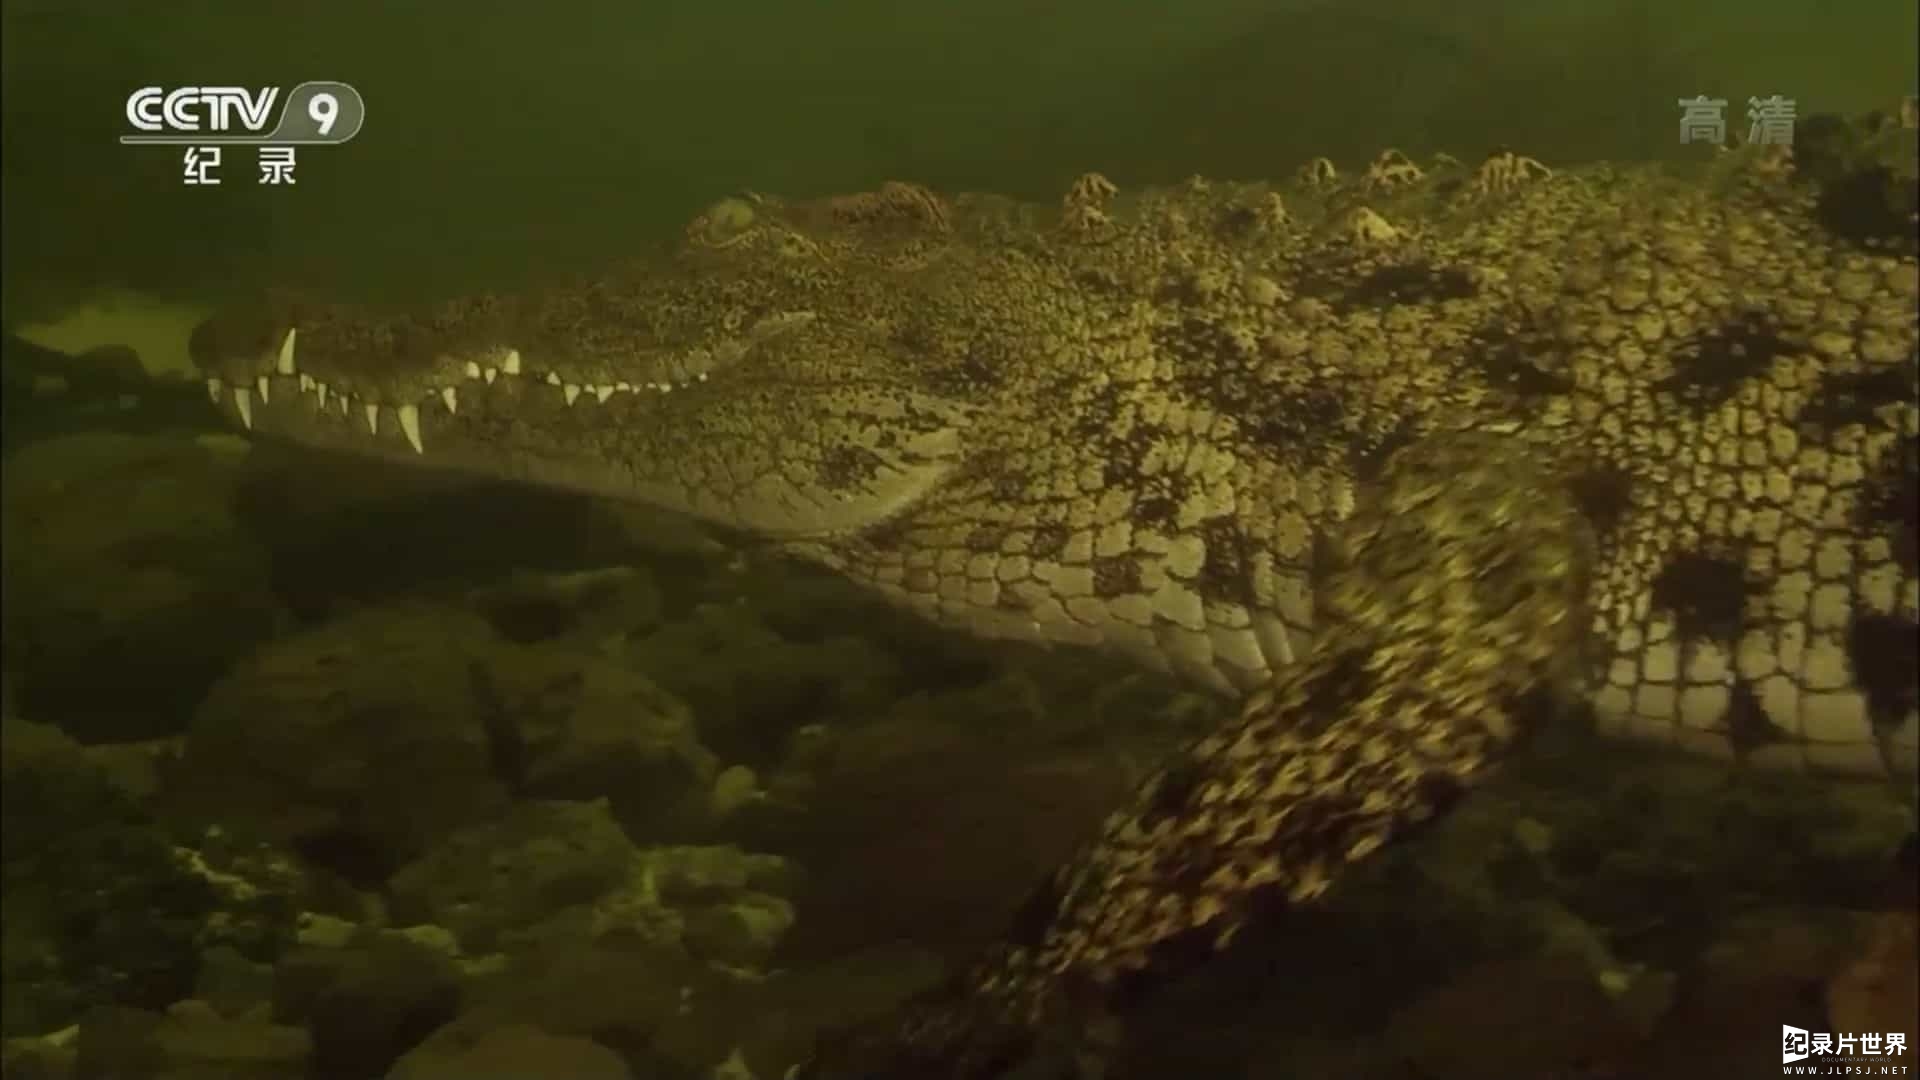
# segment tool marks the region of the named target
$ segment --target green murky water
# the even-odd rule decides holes
[[[1130,185],[1192,176],[1277,177],[1314,155],[1357,161],[1385,146],[1473,155],[1506,143],[1548,161],[1675,155],[1677,97],[1786,94],[1806,112],[1862,110],[1912,90],[1918,15],[1908,0],[1571,3],[1254,0],[942,4],[586,1],[536,5],[350,2],[300,6],[209,2],[166,5],[18,0],[5,6],[5,276],[11,320],[110,281],[150,291],[206,293],[238,280],[297,279],[356,294],[434,293],[538,277],[557,266],[587,266],[663,239],[708,200],[743,187],[796,196],[867,188],[886,178],[1050,198],[1072,177],[1093,168]],[[289,85],[305,79],[345,79],[364,92],[370,119],[351,146],[305,154],[296,190],[263,189],[239,177],[208,191],[182,187],[178,150],[118,146],[125,95],[140,85]]]

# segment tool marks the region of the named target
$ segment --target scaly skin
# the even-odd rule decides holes
[[[1447,160],[1424,170],[1391,151],[1352,179],[1312,166],[1292,185],[1205,183],[1125,196],[1090,174],[1054,209],[890,184],[871,194],[792,205],[748,195],[712,207],[669,260],[530,298],[487,298],[397,317],[278,301],[203,325],[194,344],[217,400],[252,429],[317,444],[649,501],[766,535],[935,618],[984,634],[1107,646],[1248,698],[1235,721],[1174,763],[1039,895],[1009,941],[955,987],[884,1028],[829,1047],[820,1075],[987,1075],[1038,1032],[1075,1019],[1176,940],[1225,941],[1260,897],[1310,901],[1337,873],[1477,779],[1546,709],[1582,704],[1605,730],[1759,765],[1912,780],[1920,726],[1914,678],[1917,272],[1911,245],[1874,249],[1835,234],[1834,205],[1766,152],[1734,153],[1693,179],[1613,165],[1554,172],[1507,153],[1471,171]]]
[[[1103,1004],[1128,977],[1160,967],[1181,942],[1202,954],[1231,940],[1263,893],[1293,905],[1318,898],[1346,863],[1366,857],[1407,827],[1426,821],[1482,775],[1577,678],[1596,537],[1571,492],[1515,439],[1477,433],[1435,436],[1397,454],[1327,551],[1321,641],[1307,658],[1249,699],[1237,720],[1208,735],[1149,781],[1131,807],[1111,817],[1095,842],[1031,896],[1007,939],[964,976],[871,1029],[828,1038],[805,1076],[889,1078],[996,1075],[1000,1062],[1021,1058],[1040,1034],[1097,1028]]]

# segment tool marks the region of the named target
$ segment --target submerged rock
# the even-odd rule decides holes
[[[18,705],[28,718],[57,724],[85,742],[132,741],[183,730],[196,702],[224,669],[274,632],[280,617],[265,553],[238,525],[232,509],[247,447],[237,439],[211,443],[180,437],[91,433],[52,439],[22,447],[5,461],[3,508],[6,659],[17,678]]]
[[[297,847],[320,863],[358,880],[378,879],[445,832],[505,806],[509,791],[495,770],[493,740],[482,718],[471,669],[494,643],[491,633],[479,618],[429,606],[369,610],[277,642],[238,665],[215,686],[194,717],[179,770],[167,787],[183,807],[217,821],[238,822]]]
[[[492,951],[503,933],[535,924],[567,907],[594,902],[625,881],[639,854],[602,803],[518,802],[496,821],[459,830],[395,873],[390,881],[395,917],[402,922],[429,922],[449,928],[468,952]]]
[[[298,875],[266,854],[218,845],[208,852],[180,845],[171,831],[77,751],[34,750],[30,725],[7,724],[0,829],[5,835],[0,864],[0,903],[5,912],[0,974],[6,1035],[39,1034],[70,1023],[91,1007],[110,1004],[157,1009],[192,993],[201,951],[223,944],[255,958],[271,957],[283,943],[301,885]]]
[[[640,836],[668,836],[702,827],[712,811],[710,792],[720,764],[696,734],[694,715],[685,704],[644,675],[606,654],[555,641],[537,646],[515,646],[493,649],[491,662],[475,676],[486,698],[482,703],[500,750],[495,759],[516,794],[543,799],[607,799],[619,821]]]
[[[379,1076],[400,1057],[457,1014],[461,995],[461,974],[455,962],[443,952],[395,934],[360,934],[341,948],[303,948],[287,955],[276,968],[274,980],[274,1015],[304,1025],[312,1034],[316,1074],[327,1076]]]
[[[875,641],[840,632],[814,640],[794,640],[768,627],[754,608],[739,604],[703,604],[689,615],[631,643],[626,661],[690,704],[699,719],[703,741],[729,760],[758,766],[776,759],[790,733],[807,723],[872,714],[882,709],[901,691],[899,663]]]
[[[697,739],[687,707],[606,655],[563,642],[523,645],[503,640],[482,617],[456,608],[416,602],[360,611],[274,643],[237,666],[212,689],[196,715],[169,793],[182,807],[211,820],[236,822],[297,847],[312,859],[360,883],[378,882],[447,834],[505,811],[515,795],[614,799],[624,820],[637,825],[681,811],[703,820],[718,763]]]
[[[730,1005],[736,1003],[727,986],[675,945],[626,940],[590,941],[553,942],[548,948],[520,955],[496,975],[471,981],[463,990],[461,1015],[443,1024],[401,1058],[390,1075],[397,1078],[450,1075],[440,1070],[422,1074],[416,1070],[445,1069],[449,1062],[472,1062],[473,1049],[501,1029],[528,1024],[549,1037],[588,1039],[618,1050],[639,1076],[679,1076],[667,1050],[690,1021],[697,1019],[708,996],[717,993]]]
[[[395,917],[402,922],[430,922],[452,931],[465,953],[540,951],[564,943],[619,939],[687,948],[694,956],[728,967],[752,967],[764,961],[795,919],[790,903],[779,894],[792,874],[782,858],[744,853],[732,847],[635,847],[602,800],[593,803],[520,801],[495,821],[458,831],[397,872],[390,882]]]
[[[277,1080],[306,1074],[313,1047],[307,1032],[297,1027],[273,1023],[263,1018],[231,1019],[223,1017],[204,1002],[186,998],[160,1013],[126,1009],[99,1009],[87,1015],[78,1032],[76,1070],[77,1076],[152,1077],[162,1080]]]
[[[466,1080],[478,1076],[542,1076],[565,1077],[569,1080],[629,1080],[634,1075],[619,1055],[589,1039],[573,1036],[556,1036],[524,1023],[492,1029],[458,1050],[446,1041],[408,1055],[387,1075],[387,1080]]]
[[[1477,1080],[1482,1077],[1568,1077],[1618,1075],[1623,1047],[1633,1044],[1636,1032],[1586,968],[1575,962],[1547,960],[1540,962],[1493,962],[1474,969],[1416,1001],[1390,1020],[1384,1041],[1388,1057],[1410,1064],[1414,1075],[1437,1080]]]

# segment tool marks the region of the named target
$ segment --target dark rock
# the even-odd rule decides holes
[[[1105,815],[1125,798],[1135,778],[1118,763],[1057,751],[1014,762],[1005,748],[942,728],[884,724],[852,734],[815,779],[807,814],[771,825],[785,834],[758,840],[790,854],[809,871],[798,895],[801,916],[782,954],[794,963],[814,960],[865,944],[903,939],[959,956],[991,939],[1004,927],[1025,894],[1091,834]]]
[[[1387,1026],[1388,1057],[1413,1064],[1413,1075],[1441,1080],[1477,1080],[1482,1077],[1566,1077],[1616,1075],[1623,1047],[1633,1044],[1637,1033],[1600,987],[1592,972],[1577,963],[1548,961],[1492,962],[1471,970],[1398,1013]]]
[[[751,608],[738,604],[710,604],[632,644],[629,661],[671,693],[687,702],[698,718],[703,741],[728,761],[760,767],[777,759],[791,731],[818,720],[878,713],[897,692],[899,675],[895,660],[869,639],[843,635],[796,643],[768,628]]]
[[[175,733],[185,728],[193,707],[219,673],[273,632],[281,615],[270,590],[267,556],[239,527],[231,509],[247,444],[225,436],[198,440],[97,433],[52,439],[18,449],[5,462],[4,515],[5,641],[9,666],[18,673],[18,705],[28,718],[57,724],[85,742],[133,741]]]
[[[177,775],[168,778],[167,791],[182,809],[220,821],[241,821],[355,881],[379,880],[434,839],[505,806],[508,787],[496,776],[494,740],[481,718],[473,670],[498,644],[482,620],[457,612],[415,606],[367,611],[278,642],[238,665],[215,685],[195,715]]]
[[[121,1009],[96,1010],[83,1020],[79,1035],[76,1074],[82,1077],[153,1077],[162,1080],[279,1080],[305,1074],[313,1048],[306,1031],[257,1019],[225,1019],[204,1002],[190,999],[176,1003],[163,1014]]]
[[[200,966],[194,989],[194,997],[207,1003],[223,1016],[238,1017],[263,1007],[270,1010],[273,996],[274,971],[273,964],[253,961],[231,946],[222,945],[207,950],[200,958]]]
[[[698,1014],[667,1032],[669,1038],[684,1048],[676,1055],[685,1060],[717,1061],[734,1045],[741,1047],[747,1063],[757,1076],[777,1076],[809,1054],[821,1032],[850,1028],[878,1018],[915,995],[935,988],[952,970],[935,955],[903,944],[854,951],[821,965],[778,972],[749,991],[727,1020]]]
[[[317,621],[401,594],[434,592],[454,598],[472,587],[525,569],[570,570],[581,567],[593,514],[593,501],[566,492],[476,479],[460,472],[407,468],[347,455],[314,452],[278,442],[262,441],[249,460],[238,501],[240,518],[272,557],[274,590],[279,600],[300,619]]]
[[[501,651],[480,677],[488,689],[497,742],[511,748],[498,759],[517,794],[546,799],[608,799],[617,818],[638,836],[667,836],[703,826],[719,762],[700,740],[689,708],[646,676],[603,654],[560,641]]]
[[[558,802],[520,802],[496,821],[457,831],[394,874],[390,882],[395,916],[401,923],[429,922],[450,928],[470,951],[488,951],[503,931],[530,926],[567,907],[591,903],[626,881],[640,854],[602,804]]]
[[[176,855],[170,834],[100,772],[73,756],[8,754],[0,795],[4,858],[0,863],[0,895],[4,895],[4,948],[0,948],[0,990],[4,990],[5,1035],[40,1034],[69,1024],[88,1007],[111,1004],[157,1009],[190,993],[207,921],[222,908],[223,898],[210,882],[190,871]]]
[[[595,570],[553,574],[516,573],[505,582],[478,590],[471,600],[502,636],[514,642],[529,643],[568,637],[590,642],[651,630],[662,620],[662,597],[650,573],[626,565]]]
[[[514,794],[567,798],[608,797],[636,828],[682,820],[683,831],[704,821],[717,762],[700,744],[685,706],[607,655],[567,641],[520,646],[500,639],[482,617],[419,602],[358,612],[264,648],[218,681],[196,714],[181,761],[165,787],[180,809],[216,821],[242,821],[355,883],[376,884],[448,832],[499,813]]]
[[[392,1064],[456,1014],[460,998],[460,975],[452,960],[442,953],[392,935],[364,935],[340,950],[302,949],[283,960],[275,974],[275,1016],[305,1024],[312,1034],[315,1069],[318,1075],[368,1077],[382,1075]]]
[[[1815,910],[1768,910],[1741,917],[1701,944],[1700,952],[1680,975],[1674,1005],[1645,1043],[1634,1051],[1630,1076],[1652,1080],[1675,1080],[1704,1073],[1719,1076],[1756,1076],[1772,1074],[1780,1066],[1779,1025],[1824,1030],[1821,984],[1842,958],[1850,932],[1851,919]]]
[[[408,1068],[414,1060],[458,1058],[488,1033],[516,1023],[531,1025],[550,1035],[587,1038],[616,1051],[643,1076],[673,1076],[655,1045],[667,1031],[698,1012],[710,990],[733,1002],[723,983],[675,945],[631,939],[594,941],[576,938],[515,957],[505,970],[470,983],[461,1016],[437,1030],[409,1057]]]
[[[619,1055],[587,1038],[552,1035],[523,1023],[492,1029],[459,1049],[449,1040],[411,1052],[387,1074],[387,1080],[469,1080],[477,1076],[529,1077],[538,1076],[564,1077],[568,1080],[631,1080],[634,1074]]]

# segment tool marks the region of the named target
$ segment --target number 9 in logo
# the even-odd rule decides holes
[[[334,94],[327,92],[315,93],[310,99],[307,108],[308,117],[317,123],[319,135],[323,137],[330,135],[338,119],[340,111],[340,102]]]

